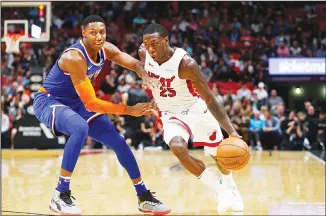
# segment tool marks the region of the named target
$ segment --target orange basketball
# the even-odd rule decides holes
[[[223,140],[221,144],[218,146],[217,151],[217,160],[218,162],[223,168],[231,170],[237,170],[241,169],[246,166],[249,160],[250,156],[250,151],[246,142],[241,139],[233,137],[229,137],[229,138]]]

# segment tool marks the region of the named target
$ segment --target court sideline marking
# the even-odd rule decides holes
[[[310,156],[317,160],[318,161],[325,165],[326,164],[324,160],[321,159],[312,153],[308,151],[306,153]]]

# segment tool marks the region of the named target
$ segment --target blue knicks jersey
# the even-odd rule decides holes
[[[47,92],[53,96],[58,97],[63,97],[74,98],[79,97],[74,87],[71,79],[69,74],[60,69],[59,64],[58,66],[58,59],[55,64],[51,69],[49,73],[46,77],[43,83],[43,87],[47,90]],[[105,58],[105,52],[103,47],[99,52],[99,56],[100,58],[99,62],[95,62],[91,59],[86,50],[85,46],[82,41],[83,40],[79,40],[74,44],[72,45],[63,52],[59,57],[65,52],[69,50],[76,50],[82,54],[85,59],[87,63],[87,76],[90,80],[94,80],[104,66]]]

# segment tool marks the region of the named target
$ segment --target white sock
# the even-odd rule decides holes
[[[218,182],[217,178],[214,173],[210,171],[207,169],[205,169],[200,176],[196,177],[200,180],[207,186],[213,190],[217,192],[218,192]]]
[[[231,174],[225,174],[221,173],[222,177],[222,184],[227,187],[234,187],[235,185],[235,183],[233,179],[232,172],[229,173]]]

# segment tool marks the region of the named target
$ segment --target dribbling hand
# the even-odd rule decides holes
[[[228,133],[229,137],[233,137],[237,138],[242,139],[242,135],[241,137],[237,132],[233,132],[229,134]]]

